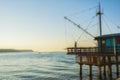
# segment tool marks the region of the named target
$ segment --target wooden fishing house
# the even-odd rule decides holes
[[[80,66],[80,75],[82,75],[82,65],[88,65],[89,67],[89,75],[92,76],[92,66],[97,66],[98,68],[98,73],[100,78],[102,74],[102,71],[105,76],[108,70],[108,74],[111,78],[112,74],[112,65],[115,65],[116,67],[116,73],[118,78],[119,72],[120,56],[120,33],[116,33],[112,34],[102,35],[101,20],[101,15],[104,13],[101,13],[100,2],[99,5],[99,9],[97,13],[97,14],[99,17],[99,24],[100,32],[100,36],[94,37],[94,40],[96,40],[98,45],[97,47],[79,47],[78,48],[77,43],[76,41],[74,47],[71,47],[67,48],[67,54],[71,54],[69,55],[73,54],[76,55],[76,61]],[[91,36],[92,35],[78,25],[71,20],[66,17],[64,18],[66,19],[75,25],[79,28],[81,29],[89,35]],[[103,69],[100,68],[103,67]]]
[[[119,75],[119,71],[120,57],[120,33],[115,33],[117,34],[110,34],[101,36],[95,37],[95,41],[96,39],[98,43],[98,47],[77,47],[77,43],[76,42],[74,47],[67,48],[67,54],[72,54],[76,55],[76,61],[79,65],[80,63],[80,75],[82,75],[82,65],[88,65],[90,69],[89,70],[89,74],[91,77],[92,73],[92,66],[96,66],[98,67],[99,75],[100,77],[101,75],[101,67],[104,67],[104,75],[106,75],[106,66],[108,66],[108,73],[111,77],[112,73],[111,65],[112,67],[112,65],[116,65],[116,70],[117,76]],[[102,40],[102,45],[101,43]]]
[[[111,54],[115,53],[114,54],[118,53],[116,54],[120,53],[120,33],[115,33],[117,34],[110,34],[97,37],[95,37],[95,40],[97,40],[98,44],[99,51],[101,47],[102,47],[102,51],[104,52],[113,53]],[[102,39],[102,46],[101,44],[100,40]]]
[[[112,77],[112,65],[116,65],[116,70],[117,76],[119,75],[119,71],[120,57],[120,33],[116,33],[118,34],[112,34],[106,35],[95,37],[95,41],[96,39],[98,43],[98,47],[77,47],[77,43],[76,42],[74,47],[71,47],[67,48],[67,54],[75,54],[76,56],[76,61],[79,65],[80,63],[80,75],[82,75],[82,65],[88,65],[89,67],[89,75],[92,76],[92,66],[96,66],[98,67],[98,71],[100,78],[101,76],[101,67],[105,68],[104,69],[103,72],[105,76],[106,74],[106,66],[108,66],[107,70],[110,77],[111,75]],[[102,45],[101,43],[102,40]]]

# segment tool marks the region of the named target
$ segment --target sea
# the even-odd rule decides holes
[[[83,66],[83,76],[79,75],[79,66],[76,62],[76,60],[75,55],[67,55],[66,52],[11,52],[7,53],[0,53],[0,80],[108,80],[110,79],[108,78],[99,79],[97,75],[97,68],[95,67],[93,67],[93,75],[92,79],[88,76],[88,66],[84,65]],[[115,80],[117,79],[113,77],[111,80]],[[113,75],[114,77],[114,72]]]

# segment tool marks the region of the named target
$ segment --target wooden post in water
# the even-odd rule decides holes
[[[82,60],[82,56],[79,57],[80,58],[79,62],[80,60],[79,66],[80,64],[80,72],[79,73],[81,78],[82,76],[82,63],[81,65]],[[74,48],[75,46],[75,52],[76,56],[78,56],[77,46],[77,42],[75,40]],[[76,57],[76,58],[77,58],[77,57]]]
[[[98,63],[98,75],[100,79],[101,77],[101,68],[100,64],[101,64],[100,60],[100,56],[97,57]]]
[[[112,73],[111,64],[111,58],[112,57],[108,56],[108,63],[109,61],[108,68],[108,76],[112,77]]]
[[[92,77],[92,65],[90,63],[89,68],[89,76]]]
[[[101,66],[98,66],[98,75],[101,80]]]
[[[116,70],[117,78],[119,75],[119,69],[118,60],[118,56],[116,56]]]
[[[103,65],[104,73],[103,73],[105,77],[106,75],[106,56],[103,57],[104,67]]]
[[[92,68],[91,57],[92,59],[91,54],[88,58],[90,59],[88,59],[89,61],[88,60],[89,66],[89,75],[91,79],[92,76]]]
[[[82,78],[82,63],[81,65],[82,61],[82,56],[80,56],[80,75]]]
[[[82,65],[80,63],[80,75],[82,78]]]
[[[114,42],[114,53],[116,61],[116,72],[117,78],[119,75],[119,68],[118,61],[118,57],[116,49],[116,42],[115,37],[113,38]]]

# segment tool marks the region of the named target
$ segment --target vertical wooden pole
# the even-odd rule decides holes
[[[80,64],[80,72],[79,73],[82,78],[82,64]]]
[[[89,65],[89,76],[92,77],[92,65]]]
[[[99,54],[97,58],[98,64],[98,75],[101,80],[101,65],[100,67],[101,63],[100,57]]]
[[[82,56],[80,56],[80,76],[82,76]]]
[[[111,59],[108,55],[108,62],[109,60],[108,69],[108,76],[112,77],[112,73],[111,64]]]
[[[119,75],[119,71],[118,58],[116,46],[116,41],[115,37],[113,38],[114,42],[114,53],[116,60],[116,72],[117,78]]]
[[[111,76],[112,76],[112,74],[111,65],[108,65],[108,75]]]
[[[118,56],[116,54],[116,74],[118,79],[119,73],[119,69],[118,60]]]
[[[112,80],[112,72],[111,65],[108,65],[108,76],[110,79],[111,80]]]
[[[106,57],[107,56],[103,57],[104,67],[103,65],[104,71],[104,76],[106,76]]]
[[[104,65],[104,73],[103,73],[105,77],[106,75],[106,65]]]
[[[83,80],[81,75],[80,77],[79,75],[79,79],[82,80]]]
[[[98,75],[101,80],[101,66],[98,66]]]
[[[92,58],[90,54],[89,61],[89,76],[92,77],[92,67],[91,58]]]

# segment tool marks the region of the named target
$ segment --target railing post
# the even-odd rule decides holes
[[[74,48],[75,46],[74,50],[74,53],[77,54],[77,42],[75,40],[75,43]]]

